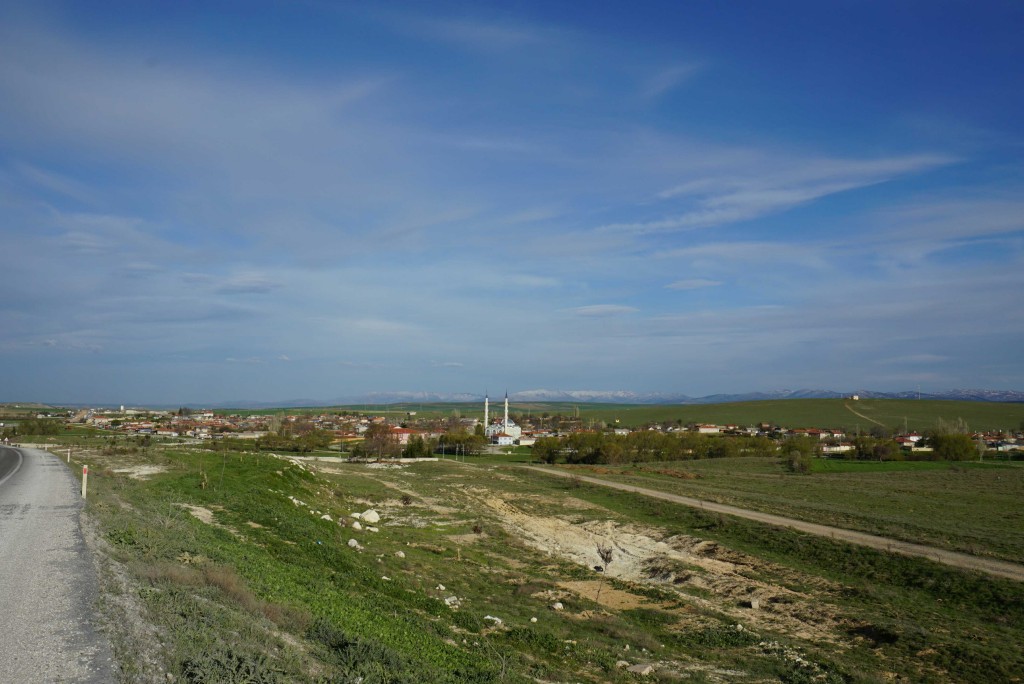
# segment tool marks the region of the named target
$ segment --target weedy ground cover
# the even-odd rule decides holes
[[[423,463],[397,468],[155,447],[144,453],[88,453],[91,497],[88,508],[110,560],[127,578],[106,600],[114,616],[120,599],[133,598],[151,631],[138,627],[117,642],[126,681],[154,681],[166,672],[183,682],[417,682],[636,681],[625,666],[653,664],[658,681],[876,682],[898,675],[916,681],[978,681],[1023,668],[1019,653],[997,645],[1020,643],[1021,588],[1011,583],[986,580],[911,559],[902,559],[571,482],[561,481],[502,465]],[[377,532],[354,528],[351,513],[372,508],[382,513]],[[610,562],[599,557],[596,539],[610,551]]]

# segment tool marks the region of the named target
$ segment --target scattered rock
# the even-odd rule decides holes
[[[749,607],[753,610],[759,610],[760,608],[760,603],[758,599],[751,599],[749,602]]]
[[[531,617],[530,622],[532,623],[536,623],[538,622],[538,618],[534,617]]]
[[[626,671],[643,676],[647,676],[653,673],[655,669],[653,664],[647,663],[630,666]]]
[[[377,524],[380,520],[380,515],[374,509],[370,509],[362,513],[362,520],[370,524]]]
[[[629,666],[629,662],[624,660],[620,660],[615,663],[615,668],[620,669],[625,668]]]
[[[460,602],[457,596],[450,596],[446,598],[445,597],[444,602],[450,607],[457,607]]]
[[[350,539],[347,544],[350,548],[359,549],[362,547],[356,539]]]
[[[564,605],[560,602],[556,602],[551,605],[552,609],[556,611],[560,611],[564,610]]]
[[[405,558],[405,553],[400,550],[394,553],[395,557],[400,558]]]
[[[383,576],[380,578],[384,581],[391,581],[391,578],[387,576]]]
[[[438,584],[436,588],[439,591],[445,591],[446,587],[442,584]]]
[[[482,619],[494,622],[497,626],[503,624],[503,620],[497,617],[489,615],[487,615]]]
[[[379,528],[372,526],[367,525],[365,528],[367,531],[374,532],[379,532]]]
[[[361,530],[362,528],[361,524],[357,521],[354,521],[351,526],[353,530]]]
[[[362,514],[357,512],[351,514],[351,517],[356,519],[360,519],[362,516]]]
[[[332,519],[330,515],[328,514],[323,514],[320,519],[328,521],[332,521]]]

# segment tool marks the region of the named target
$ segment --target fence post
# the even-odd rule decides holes
[[[88,467],[87,465],[83,465],[82,490],[82,499],[86,498],[87,489]]]

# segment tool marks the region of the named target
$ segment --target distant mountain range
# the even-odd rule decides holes
[[[1007,390],[959,389],[936,393],[910,391],[894,392],[880,392],[868,390],[856,390],[848,392],[809,389],[783,390],[737,394],[719,394],[697,397],[676,393],[641,393],[628,391],[568,390],[535,389],[510,393],[508,398],[513,402],[556,402],[689,405],[791,399],[831,399],[847,397],[855,394],[862,398],[951,400],[997,402],[1024,402],[1024,392]],[[340,398],[328,401],[316,400],[293,400],[278,402],[259,402],[243,401],[221,404],[232,408],[257,408],[406,403],[483,403],[484,395],[465,393],[401,392],[378,392],[355,397]],[[492,405],[502,401],[505,394],[491,396]]]

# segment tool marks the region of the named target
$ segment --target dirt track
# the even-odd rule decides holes
[[[1024,582],[1024,566],[1009,562],[975,556],[853,531],[696,499],[558,470],[534,466],[521,466],[527,469],[558,477],[575,477],[584,482],[639,494],[709,511],[738,517],[797,530],[802,532],[905,555],[922,557],[951,566]]]
[[[855,415],[879,426],[885,427],[884,423],[869,417],[859,412],[852,408],[849,404],[844,402],[844,407],[848,410]]]

